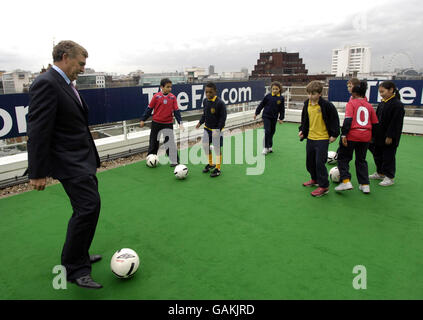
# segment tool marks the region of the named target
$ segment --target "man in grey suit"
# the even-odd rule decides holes
[[[103,287],[91,278],[91,264],[101,259],[100,255],[89,255],[89,249],[94,236],[100,211],[100,200],[96,171],[100,164],[99,156],[88,126],[88,107],[72,83],[84,71],[88,52],[80,45],[72,41],[62,41],[53,48],[53,65],[51,69],[37,77],[29,89],[30,100],[27,126],[28,128],[28,171],[31,185],[37,190],[44,190],[46,185],[46,178],[50,176],[60,181],[70,200],[73,210],[73,214],[69,220],[65,243],[62,252],[61,261],[67,272],[67,280],[82,287],[97,289]]]

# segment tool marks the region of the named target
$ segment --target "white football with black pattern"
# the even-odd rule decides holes
[[[181,180],[186,178],[188,174],[188,170],[187,166],[183,165],[184,164],[180,164],[176,166],[174,170],[174,174],[177,179],[181,179]]]
[[[134,250],[128,248],[124,248],[114,252],[116,253],[112,256],[111,263],[111,269],[113,273],[119,278],[128,278],[134,275],[138,269],[139,265],[139,258],[137,254]]]

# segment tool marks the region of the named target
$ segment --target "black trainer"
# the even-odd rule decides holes
[[[210,177],[216,177],[221,175],[221,171],[218,169],[216,167],[210,175]]]
[[[216,167],[217,166],[213,165],[207,164],[205,168],[204,168],[202,172],[204,173],[208,173],[208,172]]]

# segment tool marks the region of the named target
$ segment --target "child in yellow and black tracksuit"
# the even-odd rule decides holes
[[[207,173],[211,170],[213,170],[210,175],[212,177],[218,177],[221,173],[223,138],[222,131],[225,125],[227,114],[225,103],[216,96],[217,90],[215,83],[210,82],[206,84],[205,91],[206,98],[204,99],[203,104],[204,108],[202,117],[196,126],[197,130],[204,122],[203,146],[208,158],[208,163],[202,173]],[[210,144],[213,144],[216,155],[216,164],[213,163],[212,154],[210,148]]]

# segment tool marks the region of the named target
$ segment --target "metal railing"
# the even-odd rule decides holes
[[[103,125],[97,125],[90,128],[92,133],[98,134],[98,138],[110,137],[123,134],[126,140],[129,133],[150,129],[148,127],[142,128],[136,128],[139,126],[139,122],[134,119]],[[300,110],[303,108],[304,102],[308,97],[304,86],[294,86],[292,87],[285,87],[282,94],[285,98],[285,106],[286,110]],[[19,142],[5,143],[0,139],[0,157],[4,156],[17,154],[26,151],[26,141]],[[257,101],[228,106],[228,113],[248,111],[256,108],[259,102]],[[406,116],[422,118],[423,116],[423,108],[418,108],[411,106],[406,106]],[[193,117],[201,115],[202,111],[201,110],[182,112],[183,118],[187,117]],[[345,112],[346,102],[335,102],[334,104],[338,111],[339,112]],[[323,98],[327,99],[329,87],[325,86],[323,90]],[[270,92],[270,86],[265,86],[266,94]],[[376,108],[376,104],[372,106]]]
[[[128,134],[134,132],[146,130],[150,130],[147,126],[138,130],[130,128],[134,128],[139,127],[139,122],[127,123],[127,121],[121,121],[123,122],[115,123],[110,126],[97,126],[89,131],[93,133],[97,132],[107,135],[106,130],[119,130],[118,134],[108,136],[124,135],[124,140],[128,140]],[[106,155],[99,158],[101,162],[113,160],[134,155],[148,151],[148,146],[131,149],[122,152]],[[0,181],[0,189],[2,189],[29,182],[28,174],[25,172],[23,176],[18,176]],[[234,108],[240,112],[244,112],[252,110],[255,110],[259,102],[254,102],[244,103],[230,108]],[[259,122],[251,119],[251,121],[247,121],[231,126],[226,127],[227,130],[231,130],[244,127]],[[204,133],[198,133],[200,134],[190,136],[189,139],[201,138]],[[201,117],[202,111],[190,114],[189,116],[196,116]],[[21,143],[16,143],[15,145],[26,145],[26,141]],[[177,140],[176,143],[184,143],[186,139],[184,140]]]

